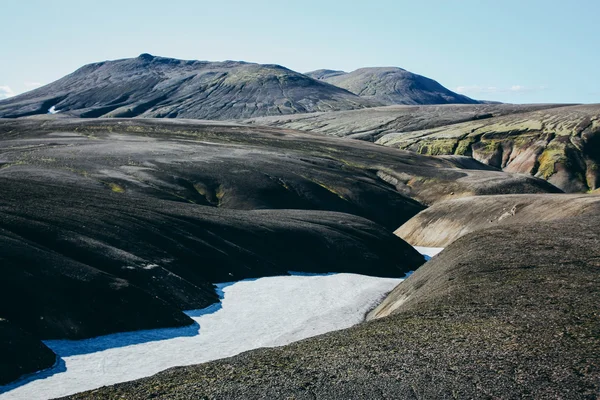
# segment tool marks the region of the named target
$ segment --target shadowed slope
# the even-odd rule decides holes
[[[294,131],[223,123],[206,123],[177,120],[120,119],[82,120],[32,118],[0,121],[0,265],[0,316],[39,338],[80,338],[122,331],[186,325],[192,321],[180,310],[205,307],[217,301],[213,283],[288,273],[289,269],[304,272],[350,272],[380,276],[400,277],[422,264],[424,258],[390,231],[425,208],[411,197],[433,201],[467,194],[521,191],[544,192],[558,190],[541,180],[495,171],[470,159],[430,157],[358,141],[350,141]]]
[[[0,385],[5,384],[25,374],[52,367],[56,360],[55,354],[45,345],[13,324],[6,320],[0,318]]]

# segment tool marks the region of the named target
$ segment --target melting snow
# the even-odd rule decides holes
[[[271,277],[217,285],[223,301],[206,309],[186,313],[196,321],[194,325],[182,328],[162,329],[115,334],[79,341],[50,341],[44,342],[60,356],[59,362],[53,369],[44,371],[5,387],[0,386],[0,399],[43,399],[59,397],[108,385],[149,376],[171,367],[195,364],[231,356],[251,349],[283,345],[308,337],[352,326],[362,321],[365,314],[399,283],[402,279],[377,278],[353,274],[329,274],[313,276],[291,276]]]

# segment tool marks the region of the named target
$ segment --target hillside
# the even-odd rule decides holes
[[[559,220],[577,216],[598,214],[600,210],[600,196],[587,194],[552,195],[542,194],[515,194],[511,195],[479,196],[463,198],[439,202],[418,214],[396,230],[394,233],[414,246],[437,247],[445,247],[460,237],[471,232],[493,227],[524,223],[529,223]]]
[[[412,73],[401,68],[393,67],[374,67],[372,68],[362,68],[349,73],[341,71],[319,70],[307,73],[307,75],[347,90],[364,98],[382,102],[387,105],[398,104],[416,105],[421,104],[478,104],[478,101],[451,91],[432,79]]]
[[[437,155],[466,155],[486,164],[506,171],[531,175],[543,178],[567,192],[580,192],[599,189],[600,177],[598,170],[600,163],[599,141],[600,135],[600,104],[561,107],[515,114],[416,131],[390,133],[378,139],[377,144],[416,151],[422,154]]]
[[[286,128],[369,141],[375,141],[390,133],[403,133],[447,126],[464,122],[482,120],[500,116],[517,114],[560,107],[560,104],[527,104],[523,105],[509,104],[484,104],[468,105],[423,105],[417,106],[397,105],[356,110],[342,111],[326,113],[326,112],[252,118],[244,121],[249,124],[262,125]]]

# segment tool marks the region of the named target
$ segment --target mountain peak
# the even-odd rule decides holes
[[[143,53],[139,55],[138,58],[139,59],[146,61],[151,61],[155,59],[156,57],[148,53]]]

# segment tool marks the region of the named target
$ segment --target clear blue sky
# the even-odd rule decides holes
[[[301,72],[324,68],[350,71],[363,66],[398,66],[432,78],[449,88],[476,98],[518,103],[537,102],[600,102],[600,29],[600,0],[437,0],[371,0],[366,2],[317,0],[289,1],[117,0],[90,1],[80,0],[2,0],[2,22],[0,26],[0,96],[29,90],[37,85],[49,83],[90,62],[131,57],[144,53],[186,59],[213,60],[242,60],[263,63],[277,63]]]

